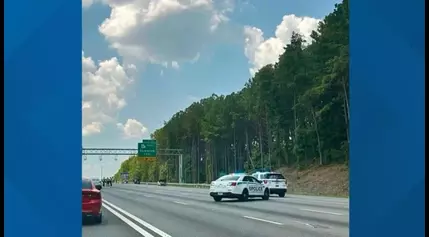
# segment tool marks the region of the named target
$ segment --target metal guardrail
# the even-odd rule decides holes
[[[184,187],[203,188],[207,188],[207,190],[210,186],[210,184],[200,184],[182,183],[167,183],[167,186],[171,186]],[[140,186],[141,185],[143,184],[150,185],[157,185],[157,182],[141,182]]]

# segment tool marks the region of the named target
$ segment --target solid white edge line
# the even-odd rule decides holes
[[[312,212],[326,214],[341,216],[344,214],[339,213],[331,212],[316,210],[310,209],[300,209],[300,210]]]
[[[143,229],[119,213],[117,212],[107,205],[103,205],[103,207],[107,209],[110,212],[121,220],[128,225],[133,229],[143,236],[146,237],[154,237],[154,236],[147,232]]]
[[[284,225],[281,223],[272,221],[258,218],[249,216],[242,216],[245,218],[259,221],[273,224],[278,225]]]
[[[125,215],[137,222],[148,229],[161,236],[162,237],[171,237],[170,235],[164,232],[152,225],[146,222],[130,213],[115,205],[111,203],[104,199],[103,198],[103,202],[108,205]]]

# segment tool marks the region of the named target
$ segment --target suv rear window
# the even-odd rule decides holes
[[[278,173],[273,173],[275,174],[265,174],[264,177],[266,179],[285,179],[285,177],[283,175]]]
[[[91,181],[87,180],[82,180],[82,189],[92,189],[92,185]]]
[[[237,181],[240,177],[241,176],[228,175],[226,176],[224,176],[218,179],[217,181]]]

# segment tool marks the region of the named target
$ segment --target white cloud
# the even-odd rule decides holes
[[[125,124],[119,123],[117,123],[117,127],[121,130],[124,136],[124,138],[141,138],[146,134],[147,130],[147,128],[143,126],[143,124],[135,119],[128,119]]]
[[[244,49],[245,55],[249,60],[251,67],[249,71],[253,75],[261,68],[266,65],[274,63],[278,61],[278,57],[284,52],[284,48],[286,44],[290,43],[290,39],[294,31],[304,36],[304,38],[307,42],[311,41],[310,35],[312,31],[317,29],[317,26],[320,20],[309,17],[299,17],[293,14],[283,16],[282,22],[276,27],[275,36],[265,39],[262,30],[258,28],[249,26],[244,26],[245,43],[245,47]]]
[[[82,111],[83,115],[82,128],[82,133],[84,137],[96,133],[100,133],[105,123],[114,122],[117,114],[126,104],[125,95],[125,88],[134,81],[132,75],[135,70],[135,65],[121,65],[115,57],[108,60],[102,61],[96,64],[91,57],[85,57],[82,51],[82,78],[83,92]]]
[[[84,125],[84,127],[82,129],[82,135],[84,136],[88,136],[93,134],[100,133],[102,128],[102,124],[99,122],[91,122],[91,123]]]
[[[220,25],[228,21],[228,13],[232,11],[233,7],[232,0],[219,0],[215,1],[211,0],[104,0],[104,3],[109,5],[111,9],[110,17],[108,18],[100,25],[99,30],[110,43],[111,47],[117,49],[118,53],[127,60],[148,62],[161,64],[175,62],[176,66],[182,62],[192,62],[198,59],[199,53],[214,36]]]

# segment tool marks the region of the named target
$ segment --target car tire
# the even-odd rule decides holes
[[[221,197],[215,196],[217,197],[213,197],[214,201],[216,202],[220,202],[222,199],[222,197]]]
[[[247,189],[244,189],[242,193],[240,199],[239,197],[240,201],[247,201],[249,197],[249,194]]]
[[[270,191],[267,189],[265,189],[264,194],[262,198],[264,200],[269,200],[270,195]]]
[[[102,219],[102,213],[99,214],[99,215],[95,217],[95,223],[97,224],[101,224],[102,222],[103,217]]]
[[[285,192],[282,192],[278,194],[280,198],[281,197],[285,197]]]

